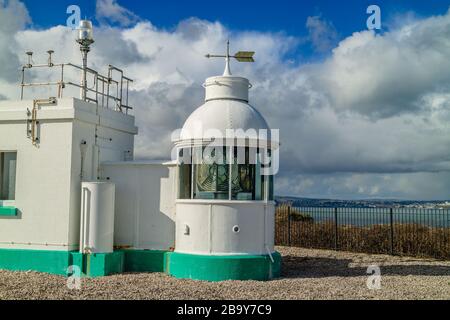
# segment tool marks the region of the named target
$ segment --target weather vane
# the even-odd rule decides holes
[[[235,55],[230,55],[230,50],[229,41],[227,41],[227,50],[226,55],[218,55],[208,54],[204,56],[207,58],[217,58],[215,57],[225,58],[226,62],[225,70],[223,75],[226,76],[231,76],[230,63],[230,58],[235,58],[237,61],[242,62],[254,62],[253,55],[256,53],[252,51],[240,51],[234,54]]]

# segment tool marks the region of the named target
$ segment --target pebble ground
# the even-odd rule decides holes
[[[450,299],[450,261],[441,261],[403,257],[394,257],[386,255],[378,255],[297,248],[276,247],[283,257],[283,269],[281,278],[266,282],[250,281],[229,281],[212,283],[208,282],[176,279],[161,273],[137,273],[123,274],[93,279],[83,278],[80,291],[67,288],[67,279],[63,277],[33,272],[18,272],[0,271],[0,300],[9,299],[178,299],[290,299],[446,299]],[[367,284],[369,275],[366,268],[371,265],[380,266],[381,276],[380,289],[368,289]]]

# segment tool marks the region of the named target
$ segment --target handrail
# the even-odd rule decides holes
[[[86,86],[86,92],[91,94],[91,97],[86,97],[85,101],[95,103],[100,106],[109,109],[109,101],[113,100],[115,105],[114,110],[128,114],[128,111],[134,109],[129,104],[129,87],[130,83],[135,82],[130,78],[124,76],[123,71],[115,66],[108,65],[108,75],[106,76],[99,73],[95,70],[87,67],[85,71],[93,76],[93,82],[92,86]],[[21,94],[20,99],[24,100],[24,89],[28,87],[57,86],[57,97],[62,99],[64,90],[68,85],[76,88],[83,89],[83,85],[65,80],[65,76],[67,72],[67,68],[72,68],[79,71],[83,71],[83,67],[70,63],[59,63],[57,64],[49,63],[47,64],[27,64],[22,66]],[[33,68],[61,68],[59,81],[37,82],[25,82],[26,70]],[[114,72],[119,73],[119,80],[113,77]],[[115,88],[111,92],[111,85]]]

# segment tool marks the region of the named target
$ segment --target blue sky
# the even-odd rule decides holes
[[[64,27],[68,16],[65,11],[70,4],[80,5],[83,16],[93,20],[95,41],[89,60],[91,66],[102,71],[110,63],[119,66],[135,79],[131,96],[139,132],[134,144],[136,159],[167,159],[173,146],[171,135],[204,100],[204,78],[223,72],[223,61],[205,59],[203,54],[223,52],[226,41],[230,37],[232,50],[256,50],[255,64],[232,64],[233,74],[248,77],[253,85],[250,95],[251,102],[264,116],[273,129],[279,128],[282,145],[280,157],[280,171],[276,179],[276,194],[321,198],[359,199],[364,198],[431,199],[450,199],[450,1],[399,0],[393,1],[235,1],[150,1],[98,0],[94,1],[0,0],[0,99],[17,99],[18,68],[25,58],[24,52],[34,50],[36,61],[45,61],[45,51],[55,49],[54,59],[79,63],[79,52],[75,43],[73,30]],[[373,3],[381,8],[382,30],[375,33],[366,29],[367,7]]]
[[[410,11],[422,16],[444,13],[448,8],[450,3],[442,0],[392,0],[388,1],[360,0],[335,1],[329,0],[304,0],[254,1],[230,0],[225,2],[207,0],[185,1],[166,1],[118,0],[119,4],[149,20],[158,27],[171,28],[181,20],[190,17],[196,17],[212,21],[218,20],[231,29],[271,31],[282,31],[292,35],[302,35],[306,34],[304,22],[308,16],[321,14],[333,23],[343,36],[347,35],[365,28],[366,17],[365,10],[369,5],[374,4],[378,5],[382,8],[383,18],[390,19],[394,16]],[[95,18],[95,1],[89,0],[76,1],[72,0],[61,0],[57,1],[47,0],[23,0],[27,7],[36,26],[46,27],[64,23],[66,18],[65,9],[72,4],[80,5],[83,14],[90,18]]]
[[[359,0],[334,1],[330,0],[302,0],[254,1],[230,0],[225,3],[221,1],[202,0],[190,1],[155,1],[133,0],[117,0],[118,4],[130,10],[159,28],[172,30],[182,20],[192,17],[213,21],[219,21],[229,29],[242,31],[247,30],[266,32],[280,32],[300,38],[307,37],[308,33],[305,22],[309,16],[319,16],[333,25],[337,32],[338,39],[342,39],[357,31],[366,29],[366,8],[372,4],[379,5],[382,11],[383,28],[381,32],[389,30],[389,25],[399,16],[411,14],[417,17],[425,17],[445,13],[449,6],[450,2],[439,0],[391,0],[387,1]],[[69,5],[76,4],[81,8],[82,16],[95,21],[96,2],[91,0],[60,0],[56,1],[48,0],[24,0],[32,19],[34,28],[47,28],[55,25],[64,24],[67,18],[66,9]],[[306,45],[302,45],[290,52],[287,58],[294,58],[310,60],[323,57]]]

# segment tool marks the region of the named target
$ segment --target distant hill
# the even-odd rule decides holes
[[[388,207],[399,208],[403,207],[418,208],[450,208],[450,201],[427,201],[407,200],[385,199],[350,200],[322,199],[305,198],[288,196],[278,196],[274,199],[278,204],[285,203],[289,203],[293,206],[300,207],[322,207],[326,208],[335,207],[368,208],[372,207],[377,208],[384,208]]]

